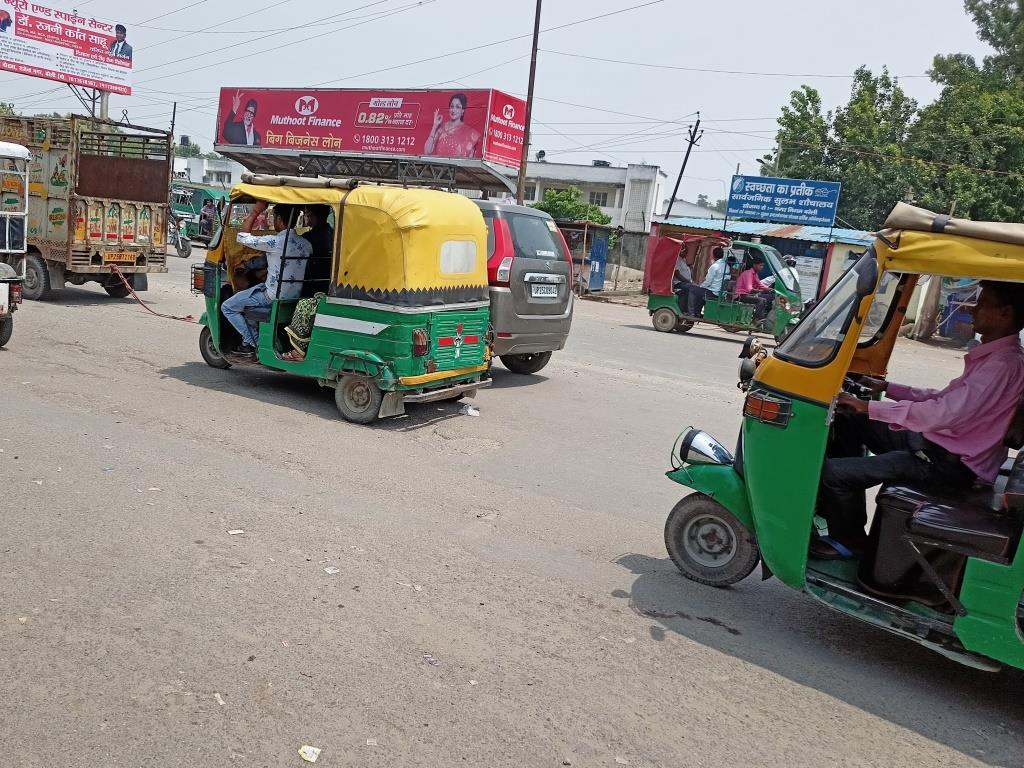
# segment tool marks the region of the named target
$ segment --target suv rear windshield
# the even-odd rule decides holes
[[[514,244],[516,258],[549,259],[564,258],[564,252],[560,241],[556,236],[556,224],[550,219],[528,215],[509,213],[504,218],[508,221]]]

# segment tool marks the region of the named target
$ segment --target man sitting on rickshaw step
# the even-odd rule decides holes
[[[828,522],[828,536],[811,539],[810,555],[823,560],[859,555],[866,541],[866,514],[865,489],[881,484],[914,483],[936,492],[962,492],[978,482],[991,486],[1008,454],[1003,440],[1024,391],[1024,355],[1018,335],[1024,326],[1024,284],[983,281],[981,294],[973,311],[975,331],[981,335],[981,344],[965,354],[963,374],[941,390],[918,389],[869,377],[859,382],[877,395],[883,393],[895,402],[865,401],[847,393],[839,393],[837,413],[821,476],[817,513]],[[872,454],[864,456],[865,446]]]

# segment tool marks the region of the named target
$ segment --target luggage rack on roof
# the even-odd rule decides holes
[[[507,192],[515,189],[513,180],[497,167],[484,160],[470,159],[375,155],[356,153],[338,153],[314,154],[217,144],[217,152],[238,162],[254,174],[341,177],[352,178],[367,182],[382,182],[413,186],[441,187],[449,190],[466,189]]]

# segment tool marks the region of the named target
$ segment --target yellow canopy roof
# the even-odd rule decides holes
[[[953,218],[899,203],[887,219],[884,228],[879,234],[875,246],[886,270],[904,272],[1011,281],[1024,281],[1024,224],[981,222]]]

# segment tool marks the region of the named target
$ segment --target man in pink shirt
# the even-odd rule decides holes
[[[1002,442],[1024,390],[1024,356],[1018,334],[1024,326],[1024,284],[985,281],[973,312],[975,332],[981,335],[981,344],[965,354],[963,374],[941,390],[917,389],[868,377],[860,382],[876,394],[884,393],[892,402],[862,400],[846,393],[839,393],[836,419],[821,478],[817,513],[828,521],[829,538],[812,540],[812,557],[845,557],[863,548],[866,537],[865,489],[884,483],[911,483],[936,492],[963,490],[978,481],[991,485],[1008,453]],[[864,455],[865,446],[873,455]]]
[[[771,307],[771,303],[774,297],[773,289],[769,285],[765,285],[759,278],[759,272],[764,266],[763,258],[755,253],[750,259],[748,267],[738,275],[735,291],[736,298],[742,302],[755,305],[754,321],[758,321],[766,317]]]

